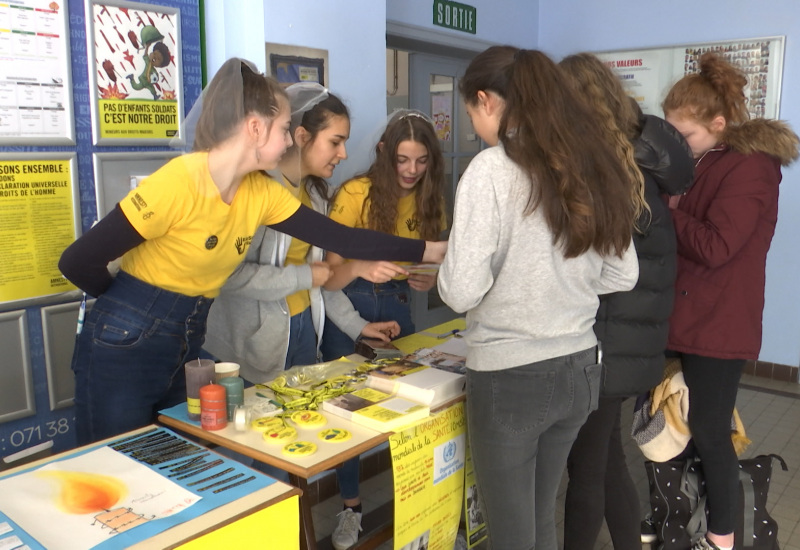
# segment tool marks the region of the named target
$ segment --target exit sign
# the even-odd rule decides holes
[[[433,7],[433,24],[439,26],[473,34],[476,34],[477,12],[475,7],[460,3],[446,0],[434,0]]]

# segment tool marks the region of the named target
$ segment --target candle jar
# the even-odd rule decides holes
[[[229,422],[234,422],[234,411],[236,407],[244,404],[244,392],[243,379],[237,376],[223,378],[218,381],[218,383],[226,388],[226,395],[227,417]]]
[[[201,420],[200,394],[199,392],[200,388],[214,382],[215,374],[215,362],[209,359],[198,359],[185,362],[185,368],[188,416],[190,420],[197,421]]]
[[[201,428],[212,431],[222,429],[227,426],[226,393],[225,387],[221,385],[211,383],[200,388],[201,416]]]

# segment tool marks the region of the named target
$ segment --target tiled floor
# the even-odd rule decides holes
[[[779,524],[779,542],[782,550],[800,550],[800,468],[800,384],[786,383],[745,375],[738,395],[737,406],[752,443],[742,458],[769,453],[782,455],[790,469],[784,473],[775,462],[770,489],[769,502],[770,511]],[[364,510],[368,512],[387,502],[392,496],[391,472],[387,471],[363,483],[362,494]],[[328,536],[336,526],[336,515],[341,509],[341,501],[337,496],[321,503],[313,508],[314,520],[318,539]],[[639,490],[644,513],[648,501],[647,479],[641,454],[631,439],[626,447],[630,470]],[[593,550],[614,550],[608,532],[604,527]],[[558,517],[559,529],[563,529],[563,502],[566,483],[566,474],[559,494],[562,510]],[[378,550],[392,550],[394,544],[390,541],[379,546]],[[632,400],[628,400],[627,406],[632,408]],[[643,545],[643,550],[650,550],[648,545]]]

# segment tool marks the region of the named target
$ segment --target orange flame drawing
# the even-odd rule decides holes
[[[102,99],[123,99],[127,98],[129,94],[124,93],[119,90],[117,84],[112,84],[105,88],[99,85],[100,97]]]
[[[41,476],[53,479],[60,484],[60,491],[56,496],[56,504],[64,513],[77,514],[95,514],[102,511],[111,509],[122,499],[127,495],[127,486],[120,480],[110,476],[80,472],[54,471],[39,472]]]
[[[176,99],[176,96],[174,91],[165,89],[162,89],[162,100],[172,100]]]

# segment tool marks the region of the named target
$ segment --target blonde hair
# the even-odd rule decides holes
[[[590,53],[581,53],[565,57],[559,64],[571,84],[582,97],[601,122],[600,128],[607,136],[608,141],[629,177],[630,184],[630,198],[635,210],[635,229],[640,232],[644,231],[651,217],[650,208],[645,199],[645,179],[635,160],[635,150],[632,142],[639,134],[639,117],[640,111],[631,97],[625,92],[619,79],[600,59]]]

